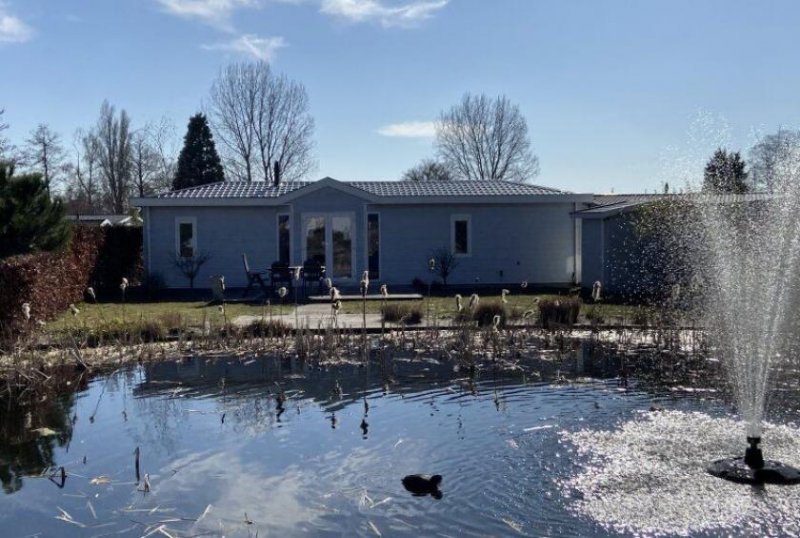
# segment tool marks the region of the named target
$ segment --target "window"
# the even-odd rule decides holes
[[[196,222],[194,218],[185,217],[176,219],[176,256],[183,258],[190,258],[196,256],[197,245]]]
[[[278,217],[278,260],[283,263],[289,264],[291,256],[291,244],[290,215],[286,214],[280,214]]]
[[[369,213],[367,219],[367,228],[368,262],[367,266],[369,277],[376,280],[380,278],[380,241],[379,214],[375,213]]]
[[[470,221],[469,216],[458,215],[452,217],[452,252],[457,255],[468,256],[471,254]]]

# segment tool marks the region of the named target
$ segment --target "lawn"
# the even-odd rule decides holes
[[[205,320],[215,324],[222,324],[225,316],[229,321],[241,315],[252,315],[256,316],[269,313],[269,307],[236,303],[226,304],[224,317],[218,306],[208,306],[208,302],[158,302],[138,303],[81,303],[76,305],[80,313],[73,315],[69,310],[46,326],[46,332],[57,333],[69,328],[84,327],[100,328],[149,321],[162,321],[167,326],[201,326]],[[293,305],[280,306],[272,305],[272,313],[276,315],[280,312],[289,313],[293,311]]]

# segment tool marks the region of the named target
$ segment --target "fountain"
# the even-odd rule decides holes
[[[797,358],[798,328],[790,323],[799,296],[798,275],[800,268],[800,150],[787,148],[785,152],[776,158],[765,179],[771,194],[749,196],[747,200],[721,200],[699,195],[696,205],[700,237],[695,243],[705,251],[696,253],[705,274],[704,309],[707,327],[722,357],[738,409],[747,425],[746,440],[745,456],[716,460],[707,467],[710,474],[735,482],[793,484],[800,483],[800,470],[765,458],[762,453],[762,423],[775,372]]]

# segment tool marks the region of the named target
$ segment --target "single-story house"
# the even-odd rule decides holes
[[[432,280],[427,261],[435,250],[445,248],[454,254],[459,264],[447,281],[453,285],[517,285],[525,281],[532,286],[567,287],[581,281],[581,220],[573,216],[593,202],[592,194],[576,194],[540,186],[499,181],[486,182],[340,181],[328,177],[314,182],[287,182],[276,186],[263,182],[219,182],[130,200],[131,205],[142,209],[145,265],[148,272],[159,274],[169,288],[188,287],[188,280],[176,266],[176,260],[202,254],[209,256],[196,278],[197,287],[208,287],[212,275],[224,275],[228,287],[240,287],[248,284],[241,257],[246,253],[251,269],[265,270],[277,261],[299,266],[311,258],[323,264],[334,284],[342,288],[357,287],[363,271],[368,271],[372,283],[387,284],[392,291],[410,287],[413,279]]]
[[[641,296],[658,291],[659,283],[655,281],[661,276],[652,274],[647,264],[659,265],[659,260],[647,260],[657,249],[647,253],[643,251],[649,248],[635,230],[636,213],[646,205],[661,202],[732,204],[759,202],[770,199],[773,195],[765,193],[731,194],[678,193],[664,194],[641,194],[607,194],[595,195],[589,204],[574,214],[575,218],[581,222],[581,258],[582,262],[581,285],[584,289],[591,289],[594,282],[601,282],[605,294],[623,297]]]

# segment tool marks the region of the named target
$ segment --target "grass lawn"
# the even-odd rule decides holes
[[[144,321],[163,321],[166,326],[199,326],[206,320],[218,325],[223,324],[223,316],[217,306],[207,306],[207,302],[152,302],[148,303],[81,303],[76,305],[80,312],[76,317],[68,311],[55,320],[47,324],[46,332],[57,333],[66,329],[84,326],[98,328],[127,324],[133,324]],[[250,315],[259,316],[263,313],[269,313],[269,307],[236,303],[225,305],[225,315],[229,321],[241,315]],[[293,305],[278,306],[272,305],[272,315],[277,315],[281,310],[284,314],[293,312]]]

